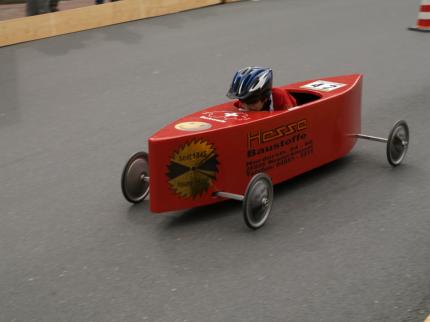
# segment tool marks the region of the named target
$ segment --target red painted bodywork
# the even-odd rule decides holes
[[[361,107],[362,75],[355,74],[318,79],[346,85],[328,92],[301,88],[317,80],[310,80],[281,87],[293,93],[308,93],[316,95],[318,99],[284,111],[266,112],[247,112],[239,115],[246,119],[226,117],[220,118],[226,112],[238,112],[232,101],[202,110],[180,119],[168,125],[149,138],[150,190],[150,207],[152,212],[161,212],[184,209],[213,203],[223,200],[212,196],[215,191],[222,191],[243,195],[252,176],[261,171],[268,174],[276,184],[337,159],[347,154],[355,146],[356,139],[347,135],[361,132]],[[179,152],[182,159],[192,159],[202,156],[192,148],[200,145],[205,149],[209,146],[215,151],[216,163],[212,162],[212,168],[216,167],[216,175],[206,182],[207,187],[195,195],[183,195],[169,184],[169,167],[175,154]],[[205,122],[211,124],[211,129],[191,132],[175,129],[175,125],[185,122]],[[177,185],[186,187],[190,183],[185,178]],[[187,178],[196,178],[191,171]]]

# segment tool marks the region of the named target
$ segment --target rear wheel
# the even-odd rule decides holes
[[[408,147],[409,141],[409,129],[407,123],[403,120],[399,120],[401,121],[396,122],[390,132],[388,137],[387,146],[387,150],[386,150],[388,162],[393,166],[398,166],[403,160],[406,155]]]
[[[263,173],[259,173],[254,176],[249,183],[243,201],[243,212],[246,225],[252,229],[259,229],[264,225],[271,211],[274,197],[272,181],[269,176]]]
[[[148,154],[145,152],[138,152],[132,156],[126,164],[124,168],[122,173],[121,184],[122,192],[126,200],[132,203],[139,203],[145,199],[149,192],[149,171]]]

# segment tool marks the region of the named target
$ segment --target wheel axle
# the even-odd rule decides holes
[[[354,134],[353,137],[363,139],[385,143],[389,142],[388,141],[388,139],[372,136],[361,134]]]
[[[409,143],[409,129],[407,123],[403,120],[399,120],[401,121],[396,122],[392,128],[387,139],[378,137],[361,134],[350,134],[349,136],[351,137],[386,143],[387,149],[386,147],[387,160],[392,166],[396,166],[400,164],[403,160],[406,154]]]

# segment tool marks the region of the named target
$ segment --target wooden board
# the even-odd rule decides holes
[[[75,32],[131,21],[151,17],[174,13],[187,10],[218,4],[232,1],[214,0],[124,0],[113,2],[41,15],[0,21],[0,47],[8,45]]]

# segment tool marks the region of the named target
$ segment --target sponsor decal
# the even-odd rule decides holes
[[[202,119],[216,121],[214,122],[226,123],[227,121],[234,120],[241,121],[248,120],[249,118],[248,114],[243,112],[225,111],[212,111],[210,112],[203,112],[201,117],[200,115],[201,120]]]
[[[246,156],[251,157],[267,153],[285,148],[290,145],[306,139],[307,137],[306,133],[300,133],[302,134],[297,134],[293,136],[290,138],[283,139],[273,144],[258,148],[249,149]]]
[[[307,121],[308,120],[304,119],[297,122],[295,122],[275,128],[264,131],[259,131],[255,133],[248,133],[248,147],[250,148],[254,146],[266,143],[270,141],[278,139],[307,129]]]
[[[252,176],[261,172],[266,172],[276,168],[284,166],[295,160],[307,157],[313,153],[313,141],[308,136],[307,130],[309,126],[307,119],[298,121],[267,130],[263,130],[253,133],[248,133],[248,144],[246,168],[246,172],[247,176]]]
[[[181,146],[178,150],[174,152],[167,167],[168,171],[166,174],[168,178],[168,183],[171,189],[178,195],[183,198],[196,198],[209,190],[216,178],[218,171],[218,163],[215,147],[204,139],[196,139]]]
[[[252,176],[261,172],[266,172],[276,168],[282,167],[287,165],[294,161],[303,159],[313,154],[314,148],[313,141],[306,138],[306,134],[303,140],[294,144],[287,146],[284,145],[283,149],[276,146],[270,147],[273,149],[266,152],[264,147],[262,151],[257,151],[255,157],[249,158],[246,164],[246,172],[247,176]]]
[[[186,131],[201,131],[209,129],[213,126],[212,125],[208,123],[204,122],[183,122],[175,125],[175,127],[177,130]]]
[[[303,88],[310,89],[314,90],[328,92],[332,91],[347,85],[347,84],[338,83],[327,81],[319,80],[302,86],[300,87]]]

